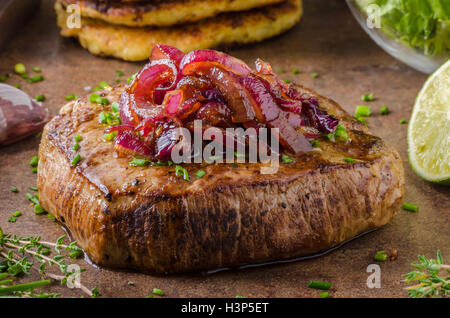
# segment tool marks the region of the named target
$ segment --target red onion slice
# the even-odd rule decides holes
[[[183,52],[176,48],[168,45],[162,44],[158,44],[153,47],[151,54],[150,61],[162,60],[167,59],[171,60],[175,65],[179,66],[182,60],[185,55]]]
[[[216,51],[212,50],[197,50],[189,53],[185,55],[180,64],[180,69],[184,75],[189,75],[189,71],[187,67],[192,63],[203,62],[210,62],[215,64],[215,66],[222,67],[227,69],[239,75],[247,75],[252,71],[243,61],[221,52]]]

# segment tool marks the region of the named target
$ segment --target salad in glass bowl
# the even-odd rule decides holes
[[[450,58],[450,0],[346,0],[352,12],[363,28],[379,46],[391,55],[414,68],[425,73],[431,73]]]

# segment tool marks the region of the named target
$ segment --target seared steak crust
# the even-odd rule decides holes
[[[239,164],[236,168],[229,164],[190,164],[185,166],[192,177],[200,167],[208,173],[202,179],[187,181],[175,176],[173,166],[139,168],[128,166],[129,158],[116,157],[112,143],[103,141],[104,128],[97,120],[98,113],[109,108],[91,104],[86,98],[67,104],[45,128],[39,151],[38,185],[41,205],[65,225],[93,261],[99,265],[171,273],[212,269],[307,255],[333,247],[363,232],[380,227],[389,222],[401,204],[404,191],[403,167],[399,155],[379,138],[369,135],[359,123],[353,120],[335,103],[314,93],[322,107],[339,118],[348,129],[352,142],[341,149],[331,142],[321,142],[321,148],[297,157],[294,164],[281,164],[277,174],[261,175],[259,164]],[[73,138],[77,133],[83,137],[80,145],[81,163],[76,167],[71,167]],[[104,93],[111,102],[117,101],[124,87],[118,86]],[[357,159],[354,163],[346,163],[343,159],[347,156]]]

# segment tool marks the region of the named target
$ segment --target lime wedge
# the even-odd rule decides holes
[[[408,131],[409,162],[413,170],[424,179],[433,182],[445,184],[450,184],[450,59],[434,72],[427,80],[417,97],[409,124]]]

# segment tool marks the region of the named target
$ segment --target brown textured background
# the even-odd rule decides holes
[[[392,58],[372,42],[355,21],[342,0],[304,0],[305,14],[302,20],[294,29],[280,37],[258,44],[226,51],[251,63],[259,56],[271,63],[275,69],[284,68],[287,72],[281,76],[301,83],[336,100],[352,114],[356,106],[363,103],[360,99],[362,94],[373,92],[377,98],[371,105],[375,115],[368,119],[372,131],[396,147],[403,159],[406,173],[406,192],[405,201],[418,204],[420,208],[418,213],[400,211],[391,223],[382,229],[364,236],[320,258],[304,261],[204,275],[200,274],[161,276],[96,268],[81,260],[77,262],[88,270],[82,274],[82,283],[91,288],[97,284],[105,297],[142,297],[148,295],[154,287],[161,288],[168,297],[233,297],[237,295],[261,297],[318,297],[319,291],[306,288],[309,279],[331,281],[333,286],[330,293],[332,297],[405,297],[406,293],[401,282],[402,274],[411,270],[410,265],[420,253],[434,258],[437,249],[441,249],[446,259],[450,258],[450,189],[425,182],[412,172],[407,162],[406,125],[399,125],[400,119],[408,119],[416,96],[426,77]],[[64,96],[74,93],[80,96],[86,94],[83,87],[96,85],[101,79],[113,84],[116,70],[122,70],[127,75],[134,73],[142,64],[129,63],[92,56],[73,40],[59,37],[51,0],[43,0],[41,8],[0,54],[0,74],[11,73],[14,65],[20,62],[25,63],[29,70],[36,65],[42,68],[45,81],[30,85],[14,74],[6,83],[20,83],[23,90],[33,96],[45,94],[47,98],[45,104],[54,115],[64,102]],[[37,154],[39,141],[33,137],[8,147],[0,148],[0,225],[5,231],[24,236],[39,234],[47,240],[54,240],[65,232],[61,227],[44,216],[36,216],[24,195],[28,186],[34,186],[36,181],[28,164],[31,157]],[[373,256],[378,250],[398,249],[398,260],[381,263],[382,289],[370,289],[366,287],[366,267],[373,262]],[[56,284],[51,288],[67,296],[81,296],[81,292],[60,287]],[[8,223],[8,219],[16,209],[24,213],[15,223]],[[387,104],[392,112],[387,116],[378,116],[378,109]],[[11,186],[17,186],[21,192],[16,194],[9,191]],[[299,68],[302,74],[294,75],[290,72],[294,68]],[[316,80],[309,76],[315,71],[320,75]],[[135,286],[128,285],[131,280]]]

